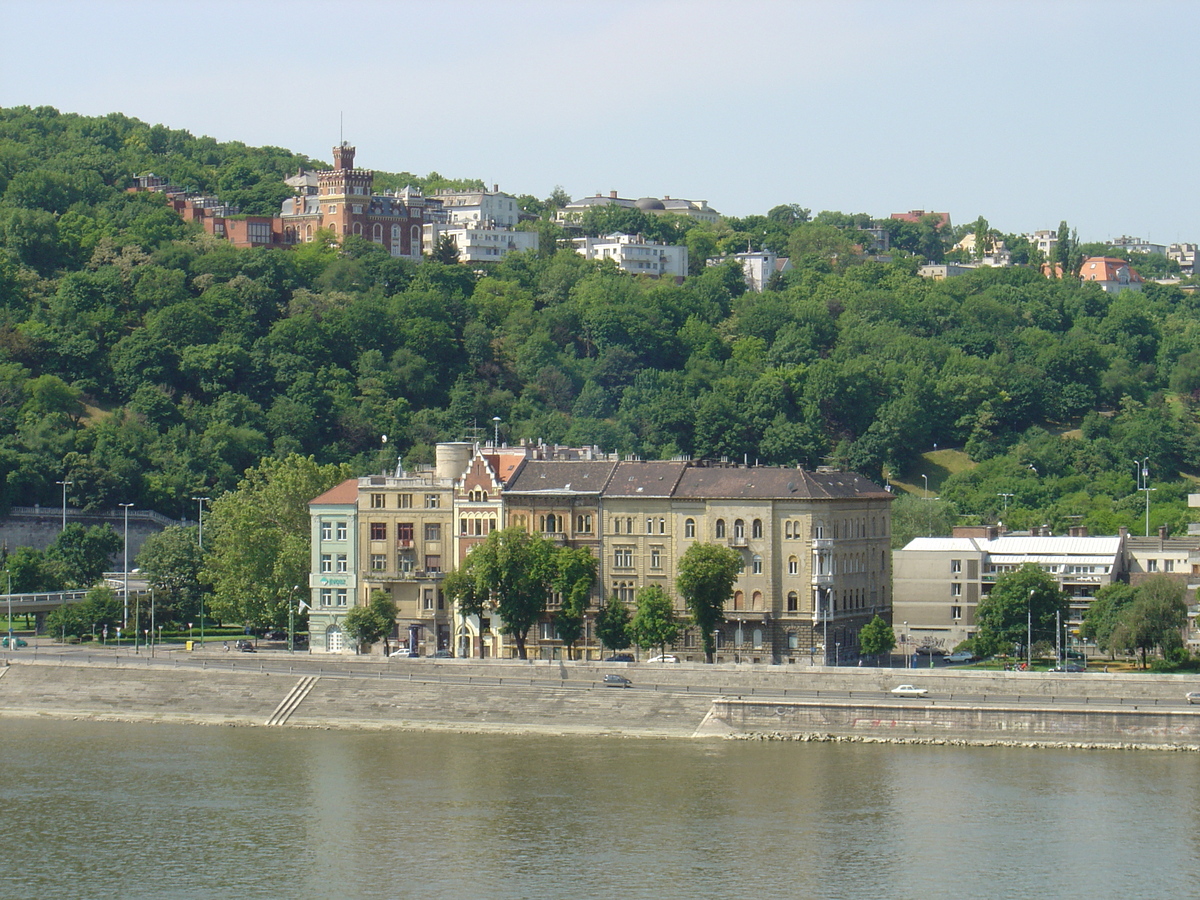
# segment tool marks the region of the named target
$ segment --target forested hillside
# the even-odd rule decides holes
[[[0,504],[59,504],[58,480],[71,480],[70,501],[92,509],[127,502],[181,517],[198,493],[215,496],[263,457],[297,452],[364,471],[383,465],[380,435],[410,463],[429,461],[435,441],[490,436],[497,415],[503,436],[592,445],[651,458],[685,454],[809,467],[833,462],[924,490],[923,473],[942,500],[897,504],[902,532],[1007,516],[1010,525],[1081,523],[1107,534],[1123,523],[1141,532],[1144,495],[1137,491],[1134,460],[1149,459],[1154,524],[1183,528],[1191,473],[1200,469],[1200,438],[1194,405],[1200,390],[1200,300],[1175,285],[1112,297],[1072,279],[1047,279],[1031,268],[991,269],[937,283],[919,279],[913,255],[880,264],[863,256],[859,217],[780,206],[768,214],[706,226],[661,220],[697,254],[764,244],[792,254],[794,269],[761,294],[747,293],[737,264],[700,268],[681,285],[635,278],[543,242],[542,253],[511,257],[480,272],[434,261],[414,266],[363,240],[316,241],[293,250],[239,250],[186,226],[154,195],[125,193],[131,177],[153,171],[183,186],[212,191],[248,212],[273,213],[287,193],[281,178],[323,164],[282,150],[216,142],[116,115],[92,118],[19,108],[0,111]],[[896,227],[900,244],[928,256],[945,252],[949,236],[908,224]],[[433,187],[467,183],[381,172],[380,183]],[[525,207],[550,214],[558,201],[524,197]],[[959,465],[942,467],[948,448],[960,448]]]

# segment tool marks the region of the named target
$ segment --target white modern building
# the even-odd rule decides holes
[[[774,274],[786,272],[792,269],[790,261],[787,257],[779,257],[769,250],[738,253],[733,255],[742,265],[747,286],[751,291],[762,292]],[[708,266],[713,266],[725,262],[727,258],[713,258],[706,261]]]
[[[442,235],[446,235],[453,241],[459,252],[459,261],[463,263],[495,262],[510,253],[539,249],[539,236],[537,232],[518,231],[507,227],[488,227],[482,224],[435,223],[424,224],[422,235],[422,250],[427,255],[433,251]]]
[[[1070,622],[1077,628],[1088,605],[1098,589],[1121,579],[1126,567],[1125,536],[1090,537],[1083,534],[1056,536],[1037,534],[999,534],[994,526],[955,527],[952,537],[922,537],[893,552],[893,622],[898,633],[905,631],[909,645],[940,647],[947,650],[975,634],[977,605],[991,590],[998,576],[1020,569],[1025,563],[1034,563],[1052,576],[1070,597]]]
[[[686,247],[669,245],[648,241],[641,235],[611,234],[601,237],[585,237],[574,240],[577,252],[589,259],[612,259],[619,268],[629,274],[681,278],[686,277],[688,270],[688,252]]]
[[[449,224],[479,226],[493,228],[513,228],[519,223],[521,211],[515,197],[499,191],[497,184],[492,191],[439,191],[434,198],[441,203],[443,221]]]

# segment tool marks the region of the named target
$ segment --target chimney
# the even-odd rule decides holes
[[[1160,540],[1166,540],[1168,537],[1168,526],[1164,525],[1160,525],[1158,528],[1158,536]]]
[[[609,192],[609,197],[612,199],[617,199],[618,195],[617,191],[613,190]]]
[[[1118,536],[1123,539],[1128,538],[1129,534],[1129,529],[1125,526],[1120,526],[1118,530]]]
[[[494,183],[493,188],[493,193],[499,193],[499,191],[498,184]]]

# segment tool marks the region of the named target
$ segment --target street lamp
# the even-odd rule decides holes
[[[56,483],[62,486],[62,528],[65,532],[67,511],[66,489],[68,485],[73,485],[74,481],[65,480],[61,481],[57,481]]]
[[[713,660],[715,664],[719,640],[720,630],[718,629],[712,632],[713,636]]]
[[[494,424],[494,442],[493,446],[497,448],[499,447],[498,432],[499,425],[501,421],[501,417],[497,416],[493,416],[492,420]]]
[[[1007,506],[1010,499],[1015,496],[1013,493],[1008,493],[1003,492],[996,494],[1003,498],[1003,509],[1002,516],[1006,519],[1007,510]]]
[[[835,667],[840,666],[840,650],[841,642],[835,642]]]
[[[192,496],[192,500],[198,502],[198,545],[202,550],[203,544],[203,512],[204,504],[212,498],[206,497],[200,497]]]
[[[128,603],[129,581],[128,577],[129,573],[128,558],[128,521],[129,509],[135,504],[131,503],[120,503],[119,506],[123,508],[124,516],[124,537],[123,560],[124,592],[124,600],[123,625],[127,626],[128,622]]]
[[[208,497],[194,497],[191,498],[198,503],[198,547],[202,552],[203,520],[203,512],[204,504],[211,499]],[[201,634],[201,646],[205,641],[205,621],[203,607],[203,591],[199,591],[199,615]]]
[[[907,654],[908,632],[908,621],[903,621],[904,631],[902,645],[904,650],[906,663],[906,668],[911,668],[911,657]]]
[[[1032,600],[1037,589],[1030,589],[1027,604],[1027,643],[1026,647],[1027,655],[1027,669],[1032,669]]]
[[[14,640],[12,622],[12,616],[11,599],[12,595],[11,584],[11,571],[6,568],[7,582],[7,607],[8,629],[8,650],[14,649]]]
[[[289,596],[289,644],[288,648],[290,653],[294,653],[294,601],[296,592],[299,590],[299,585],[294,585]]]

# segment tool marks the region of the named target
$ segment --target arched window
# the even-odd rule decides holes
[[[382,244],[383,240],[383,226],[379,223],[375,223],[372,228],[372,238],[373,242]]]
[[[752,645],[754,649],[761,649],[763,645],[763,632],[761,628],[755,628],[752,632]]]
[[[353,233],[356,235],[361,236],[362,232],[362,226],[360,222],[355,222],[353,226]]]
[[[745,601],[744,592],[739,590],[734,593],[734,610],[745,610]]]
[[[410,228],[410,255],[416,256],[419,255],[419,250],[421,246],[421,234],[419,226],[415,225]]]
[[[798,566],[798,559],[795,555],[788,557],[787,570],[789,575],[799,575]]]
[[[735,520],[734,527],[734,537],[737,539],[745,539],[745,525],[744,521],[740,519]]]
[[[798,596],[797,592],[793,591],[788,593],[787,598],[787,611],[792,612],[798,612]]]
[[[761,539],[763,536],[763,524],[761,519],[754,519],[752,526],[752,537],[755,539]]]
[[[695,520],[691,518],[685,519],[685,538],[695,538],[696,534],[696,529]]]
[[[823,523],[819,522],[814,524],[813,529],[813,538],[819,540],[825,538],[825,527]]]
[[[761,555],[754,554],[752,558],[752,574],[762,574],[763,570],[763,563]]]
[[[789,519],[788,521],[785,521],[785,539],[793,539],[792,523]]]
[[[305,242],[311,242],[313,238],[313,227],[311,223],[308,223],[305,228]]]
[[[726,525],[724,519],[717,519],[715,525],[715,538],[722,539],[726,537]]]
[[[752,601],[751,608],[757,610],[763,609],[763,593],[760,591],[754,591],[751,599]]]

